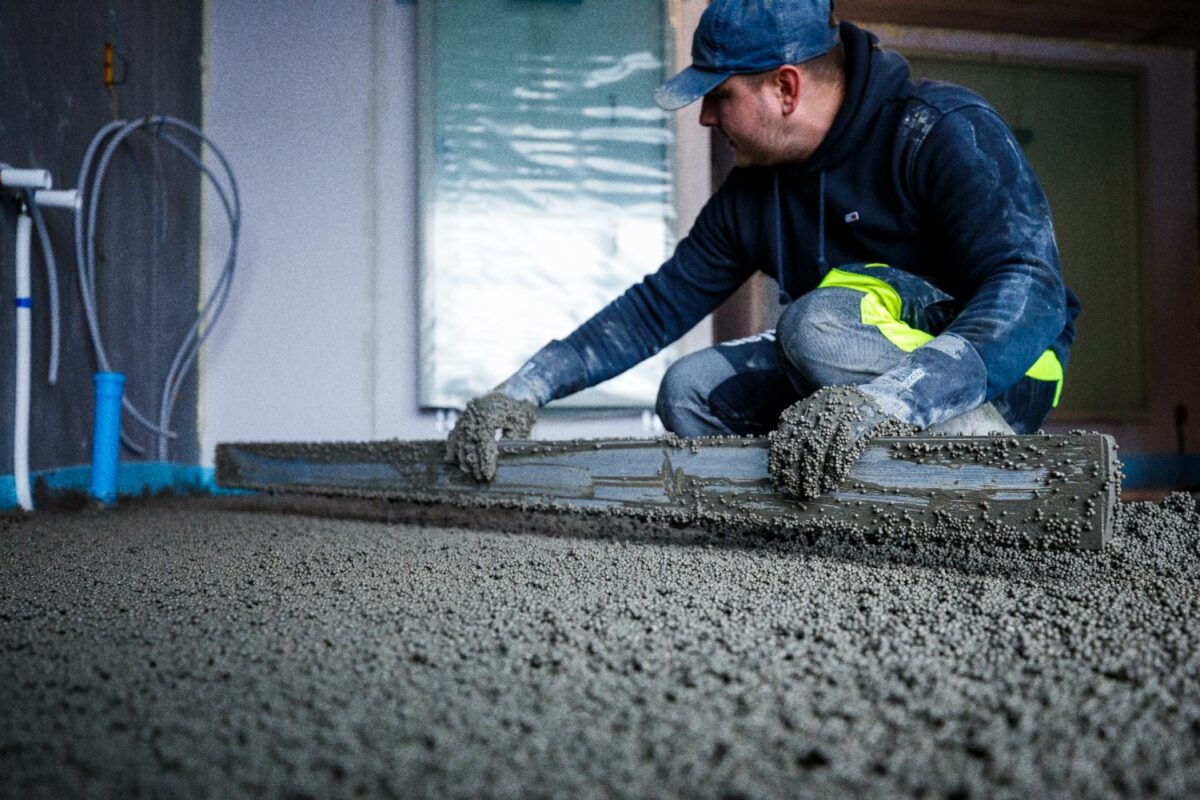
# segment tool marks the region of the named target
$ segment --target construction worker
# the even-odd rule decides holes
[[[783,490],[805,499],[836,486],[871,437],[932,428],[954,432],[1035,431],[1058,400],[1080,304],[1064,284],[1047,200],[1010,129],[982,97],[956,85],[912,79],[905,59],[881,47],[873,34],[833,18],[830,0],[714,0],[703,14],[693,40],[693,63],[655,92],[657,104],[670,111],[703,99],[700,122],[724,134],[735,153],[735,167],[667,261],[564,339],[551,341],[494,391],[469,403],[447,442],[447,458],[482,481],[495,475],[495,432],[527,438],[537,407],[618,375],[680,337],[760,269],[776,279],[785,309],[774,331],[702,350],[674,362],[662,380],[656,410],[667,429],[683,436],[771,434],[770,469]]]

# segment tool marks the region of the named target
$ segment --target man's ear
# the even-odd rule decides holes
[[[774,80],[784,116],[789,115],[797,109],[800,95],[804,84],[804,76],[798,68],[792,65],[784,65],[776,69]]]

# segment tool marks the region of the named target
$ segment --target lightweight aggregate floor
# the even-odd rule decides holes
[[[328,518],[244,502],[146,501],[118,509],[0,518],[0,796],[9,797],[870,797],[1200,797],[1200,520],[1191,497],[1176,494],[1163,503],[1125,506],[1117,540],[1102,553],[1027,551],[998,546],[868,544],[642,527],[630,523],[466,518],[450,528],[421,524],[431,511],[392,514],[398,521]]]

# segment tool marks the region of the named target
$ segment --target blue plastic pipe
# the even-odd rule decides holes
[[[96,372],[94,376],[95,404],[91,488],[91,496],[105,504],[113,504],[117,499],[116,485],[120,437],[120,421],[125,375],[117,372]]]

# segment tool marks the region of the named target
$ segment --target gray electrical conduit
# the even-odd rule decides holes
[[[208,179],[220,200],[230,224],[230,244],[225,263],[197,317],[178,348],[163,385],[157,424],[153,422],[125,397],[122,404],[133,418],[156,435],[158,459],[167,460],[168,440],[177,436],[169,428],[170,420],[182,383],[225,305],[229,292],[234,269],[240,226],[240,197],[233,171],[220,149],[198,128],[180,119],[162,115],[154,115],[131,121],[120,120],[109,123],[100,129],[89,144],[81,164],[77,186],[85,201],[75,219],[76,259],[82,297],[90,335],[99,368],[111,372],[111,366],[101,338],[95,291],[95,227],[101,190],[110,159],[120,142],[141,128],[155,128],[153,135],[174,147]],[[197,152],[163,130],[168,126],[181,129],[193,135],[216,156],[228,181],[229,194]],[[102,154],[89,188],[87,182],[97,150],[112,135]],[[143,451],[122,431],[122,441],[135,452]]]
[[[210,169],[193,153],[185,149],[182,144],[168,134],[160,133],[161,137],[179,149],[181,153],[208,177],[214,187],[230,221],[232,243],[224,266],[196,320],[185,337],[185,345],[178,349],[170,367],[161,399],[159,425],[165,429],[169,424],[183,381],[199,354],[201,347],[208,337],[217,318],[221,315],[228,297],[232,278],[236,263],[236,241],[240,232],[240,201],[232,172],[222,155],[213,148],[230,178],[233,195],[233,207]],[[160,460],[166,460],[166,441],[159,439]]]

